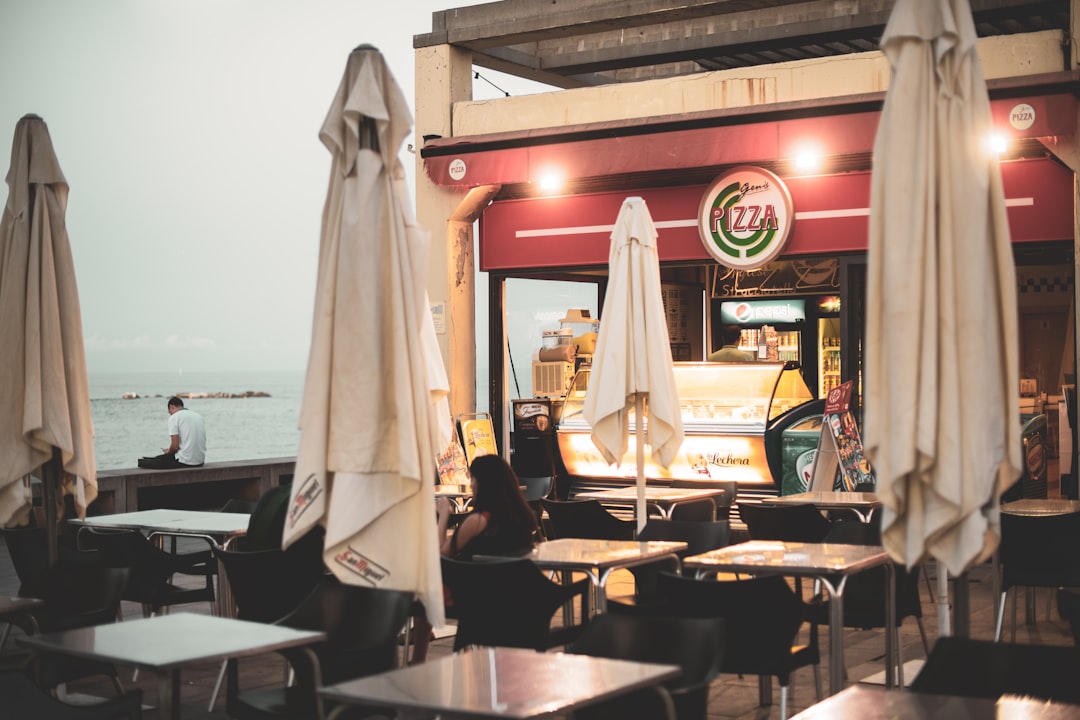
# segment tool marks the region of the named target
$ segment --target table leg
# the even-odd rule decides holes
[[[829,596],[830,618],[829,682],[829,694],[833,695],[841,691],[845,684],[845,675],[843,645],[843,591],[847,578],[846,574],[840,578],[838,584],[834,587],[827,576],[821,576],[819,579]]]
[[[180,672],[178,668],[168,671],[159,672],[157,678],[158,702],[159,711],[157,716],[162,720],[180,720]]]

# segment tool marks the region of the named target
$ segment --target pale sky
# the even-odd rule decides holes
[[[15,124],[27,112],[45,119],[70,188],[67,225],[76,267],[89,372],[303,369],[307,362],[322,208],[328,187],[330,158],[317,136],[352,49],[361,42],[381,49],[411,105],[413,96],[413,35],[431,31],[431,12],[471,4],[446,0],[398,0],[388,5],[368,0],[3,0],[0,4],[0,171],[6,176]],[[480,69],[481,74],[517,96],[543,87]],[[483,80],[474,80],[474,97],[481,99],[503,95]],[[412,158],[403,153],[403,162],[412,177]],[[7,186],[0,183],[0,201],[6,201]]]

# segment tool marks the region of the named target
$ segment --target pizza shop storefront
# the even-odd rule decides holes
[[[435,139],[426,143],[421,153],[428,176],[438,185],[487,189],[493,200],[479,216],[477,267],[488,275],[489,385],[476,391],[487,396],[500,448],[509,438],[512,399],[534,395],[514,379],[529,373],[505,348],[515,333],[507,288],[520,280],[581,285],[594,318],[603,304],[611,228],[625,197],[644,197],[655,224],[672,354],[676,361],[701,361],[720,346],[719,328],[729,323],[743,326],[740,345],[765,350],[763,327],[771,331],[773,359],[799,361],[808,388],[819,398],[840,382],[860,379],[872,150],[880,106],[877,99],[869,105],[819,108],[814,113],[726,115],[632,126],[599,126],[541,135]],[[1008,146],[1000,161],[1017,266],[1022,375],[1038,378],[1040,390],[1056,396],[1062,375],[1075,373],[1073,338],[1074,173],[1044,149],[1038,138],[1072,136],[1077,118],[1077,99],[1071,92],[991,99],[996,127],[1004,128]],[[821,163],[815,170],[797,167],[801,146],[819,147]],[[551,195],[537,190],[545,172],[563,178],[563,189]],[[565,309],[553,292],[549,328],[556,328]],[[542,346],[539,332],[528,329],[536,348]]]

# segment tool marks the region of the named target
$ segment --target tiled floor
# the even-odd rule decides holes
[[[757,678],[722,675],[713,683],[709,706],[710,719],[764,720],[780,717],[778,704],[759,708]],[[884,636],[881,630],[845,630],[845,640],[848,677],[854,682],[883,671]],[[211,712],[206,709],[217,676],[218,664],[209,663],[186,670],[182,676],[183,718],[226,718],[222,699]],[[986,564],[969,571],[971,605],[971,637],[992,639],[994,623],[990,565]],[[1073,643],[1067,624],[1057,616],[1056,609],[1047,617],[1048,591],[1040,591],[1037,603],[1037,624],[1030,626],[1020,624],[1017,635],[1018,642],[1064,645]],[[279,684],[282,678],[282,664],[275,656],[247,662],[243,671],[245,687]],[[909,662],[925,657],[916,622],[908,617],[901,629],[902,658],[909,664],[909,679],[917,665]],[[811,670],[804,669],[795,673],[790,701],[792,715],[815,702]],[[931,644],[937,636],[938,616],[928,583],[921,581],[923,619]],[[0,542],[0,594],[13,594],[18,586],[5,549]],[[105,696],[112,692],[107,682],[83,682],[69,688],[75,693]],[[144,673],[135,681],[126,684],[142,687],[147,704],[155,701],[153,679]],[[441,638],[432,643],[432,656],[450,652],[451,638]],[[629,590],[629,572],[616,575],[612,594]],[[125,616],[138,616],[139,608],[125,605]],[[189,611],[207,612],[206,603],[190,606]],[[828,650],[827,631],[821,633],[824,655]],[[827,665],[824,661],[822,669],[824,686],[828,688]],[[773,703],[778,703],[779,689],[773,681]],[[156,710],[148,708],[143,717],[157,718]],[[1017,615],[1023,624],[1023,599]]]

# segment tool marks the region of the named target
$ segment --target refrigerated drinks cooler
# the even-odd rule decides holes
[[[648,446],[645,450],[647,482],[665,484],[671,480],[737,480],[740,495],[777,494],[780,476],[780,437],[784,428],[814,412],[821,414],[821,402],[815,400],[795,363],[773,362],[743,363],[674,363],[674,370],[685,440],[669,469],[653,462]],[[636,478],[635,417],[632,409],[629,414],[629,448],[619,464],[609,466],[591,441],[591,428],[582,413],[591,373],[591,368],[579,370],[569,390],[556,433],[558,452],[568,473],[576,479],[602,479],[607,484],[633,484]]]

